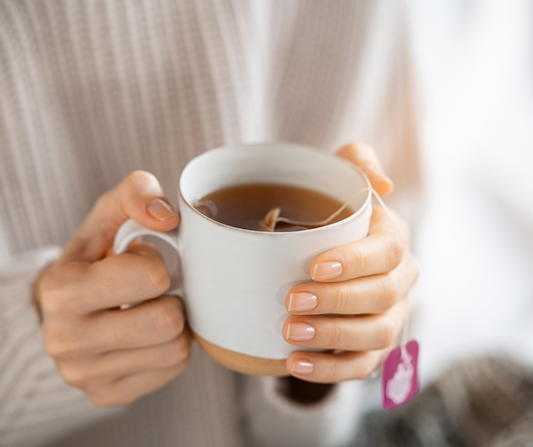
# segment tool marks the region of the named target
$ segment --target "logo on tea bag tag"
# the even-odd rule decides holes
[[[399,346],[392,350],[383,364],[383,405],[387,410],[391,410],[411,400],[417,394],[418,388],[418,378],[417,369],[419,345],[414,339],[403,347]]]
[[[387,397],[393,401],[397,405],[402,404],[406,399],[412,387],[412,380],[414,373],[414,369],[411,362],[412,358],[408,353],[402,359],[401,363],[399,363],[392,379],[387,382],[386,391]]]

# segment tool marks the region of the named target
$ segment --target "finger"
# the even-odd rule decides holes
[[[319,282],[344,281],[360,277],[385,273],[397,267],[403,259],[406,242],[404,236],[382,207],[375,206],[373,210],[368,236],[355,242],[340,246],[320,254],[313,262],[310,270],[312,279]],[[401,221],[398,216],[395,221]]]
[[[106,311],[92,319],[88,320],[87,330],[93,334],[90,344],[90,349],[94,352],[101,352],[140,347],[152,346],[168,342],[176,338],[184,331],[185,323],[183,304],[178,298],[169,296],[147,301],[127,310],[112,310]]]
[[[105,258],[92,264],[86,263],[72,262],[50,269],[47,275],[39,285],[40,295],[47,298],[41,300],[42,311],[49,316],[67,314],[83,315],[98,310],[117,307],[121,305],[156,297],[162,295],[168,288],[170,284],[169,275],[161,255],[157,249],[150,244],[141,243],[129,248],[129,252]]]
[[[162,257],[158,250],[150,244],[141,243],[129,248],[129,252],[105,258],[90,264],[71,263],[61,270],[61,277],[57,280],[58,290],[48,295],[54,297],[43,303],[43,310],[49,314],[57,314],[72,313],[81,315],[100,310],[118,307],[122,305],[142,301],[160,296],[166,292],[170,285],[170,278]]]
[[[337,151],[337,155],[346,159],[352,162],[362,169],[368,177],[374,190],[381,196],[383,196],[391,192],[394,187],[392,180],[386,175],[373,148],[367,144],[362,142],[353,142],[344,146]]]
[[[299,285],[290,290],[286,297],[285,303],[287,311],[292,314],[303,315],[337,314],[346,315],[374,314],[384,312],[393,306],[400,297],[404,296],[417,280],[419,273],[418,264],[412,255],[408,253],[397,268],[385,274],[373,275],[343,282],[327,283],[312,282]]]
[[[298,346],[325,349],[356,351],[363,351],[384,349],[394,342],[405,320],[409,310],[408,300],[404,298],[387,311],[381,314],[349,317],[313,316],[295,316],[288,318],[284,324],[282,331],[283,336],[287,342]]]
[[[286,366],[288,371],[294,376],[310,382],[323,383],[336,383],[348,380],[362,380],[371,374],[384,360],[392,348],[392,346],[381,350],[361,352],[323,353],[299,352],[293,354],[287,359]]]
[[[185,325],[185,320],[182,301],[177,298],[168,296],[151,300],[126,310],[108,310],[97,313],[81,321],[62,323],[57,321],[45,322],[44,330],[45,346],[49,355],[56,359],[72,359],[124,349],[138,348],[159,345],[175,339],[183,332]]]
[[[135,171],[129,175],[114,189],[101,196],[86,220],[64,250],[61,261],[75,260],[93,262],[104,257],[110,246],[120,225],[130,218],[155,231],[168,231],[176,227],[179,222],[179,217],[167,200],[159,183],[155,176],[145,171]]]
[[[108,378],[119,377],[147,371],[175,366],[187,360],[190,355],[190,350],[192,339],[189,331],[184,331],[175,339],[170,342],[150,347],[116,351],[104,354],[96,365],[94,373],[97,377]]]
[[[122,406],[130,404],[142,396],[147,394],[161,387],[181,374],[188,367],[189,359],[176,366],[166,368],[127,376],[115,382],[110,384],[106,387],[102,387],[92,393],[89,393],[89,397],[94,404],[98,406],[109,407]]]
[[[71,385],[88,391],[95,390],[124,376],[177,366],[188,360],[190,354],[191,336],[186,330],[178,338],[167,343],[151,347],[114,351],[82,361],[76,360],[58,361],[58,367],[64,380]]]

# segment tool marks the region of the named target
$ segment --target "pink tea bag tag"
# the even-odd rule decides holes
[[[412,340],[407,343],[397,347],[392,350],[387,357],[383,365],[383,404],[384,408],[390,411],[411,400],[415,397],[419,389],[417,368],[418,364],[419,345],[416,340]]]
[[[383,364],[382,374],[383,386],[383,405],[386,410],[392,410],[403,404],[407,403],[415,397],[419,389],[418,378],[418,363],[419,345],[416,340],[407,341],[409,331],[408,329],[409,317],[407,317],[402,329],[401,344],[390,352]],[[400,226],[379,195],[372,189],[373,195],[383,208],[391,220],[401,233],[402,231]]]

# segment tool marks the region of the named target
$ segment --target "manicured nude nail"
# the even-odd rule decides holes
[[[315,329],[311,326],[305,323],[289,323],[287,328],[287,332],[286,339],[290,341],[308,341],[314,338],[315,334]]]
[[[310,293],[304,292],[290,294],[289,298],[288,312],[302,312],[314,309],[317,305],[318,301],[316,296]]]
[[[154,198],[148,203],[147,208],[148,213],[158,220],[163,221],[178,214],[176,212],[168,202],[163,199],[159,198]]]
[[[324,262],[320,263],[317,263],[314,267],[312,278],[313,280],[320,281],[332,279],[336,278],[341,275],[343,271],[342,264],[338,262]]]
[[[293,366],[291,370],[291,374],[310,374],[314,371],[314,367],[313,363],[305,361],[297,361]]]

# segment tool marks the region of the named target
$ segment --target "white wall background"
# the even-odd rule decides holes
[[[454,0],[438,1],[411,0],[412,36],[415,59],[423,95],[423,149],[425,192],[424,220],[414,241],[422,267],[422,274],[413,297],[418,304],[413,319],[413,330],[421,344],[421,382],[426,383],[454,359],[479,353],[505,352],[533,364],[533,2],[526,0]]]

